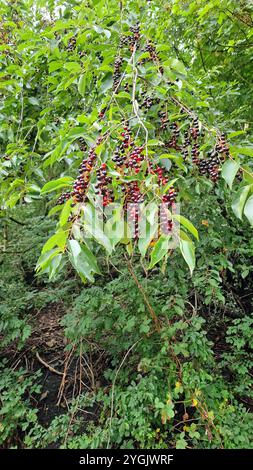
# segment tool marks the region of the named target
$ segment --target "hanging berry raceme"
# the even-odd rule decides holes
[[[141,37],[140,32],[140,25],[141,24],[137,23],[136,24],[130,27],[130,34],[122,34],[120,37],[119,47],[121,50],[124,46],[128,46],[129,50],[133,52],[135,47],[136,50],[139,49],[139,45]]]
[[[129,45],[129,36],[125,35],[122,34],[120,37],[119,47],[120,49],[124,47],[125,46]]]
[[[172,186],[168,191],[167,193],[162,196],[162,204],[159,211],[160,231],[160,232],[164,234],[168,234],[172,231],[173,227],[173,223],[170,217],[169,212],[169,208],[170,208],[175,204],[177,193],[176,189]]]
[[[197,140],[200,135],[199,124],[198,118],[196,116],[193,121],[192,125],[190,129],[190,134],[193,140]]]
[[[126,163],[126,166],[130,168],[133,168],[136,174],[139,173],[141,164],[144,159],[144,153],[143,155],[144,147],[142,146],[138,147],[135,147],[131,152],[128,157],[128,159]]]
[[[161,122],[161,126],[160,127],[162,131],[163,129],[163,131],[167,129],[168,125],[168,116],[166,111],[159,111],[158,114],[159,117]]]
[[[69,52],[71,52],[75,50],[76,46],[76,37],[74,36],[72,37],[68,40],[67,48],[65,49]]]
[[[156,164],[150,163],[149,168],[149,173],[157,176],[158,183],[161,185],[164,185],[168,183],[168,179],[166,175],[165,174],[165,168],[163,168]]]
[[[139,183],[136,181],[131,181],[125,185],[125,191],[124,209],[127,214],[127,219],[130,224],[130,226],[133,230],[133,236],[135,240],[139,237],[139,231],[140,209],[139,204],[144,202],[144,196],[140,190]]]
[[[192,150],[192,160],[193,164],[194,164],[198,165],[199,163],[199,145],[196,141],[193,145]]]
[[[215,147],[216,151],[222,154],[222,159],[225,159],[226,156],[229,156],[229,147],[226,141],[226,137],[224,133],[222,133],[218,140]]]
[[[133,144],[131,137],[131,133],[128,125],[125,125],[121,134],[118,141],[118,144],[114,152],[112,159],[113,162],[115,162],[116,166],[120,167],[126,164],[127,153],[129,149]]]
[[[65,203],[69,198],[70,200],[71,195],[71,192],[66,192],[62,193],[60,197],[59,197],[57,201],[57,205],[61,205]]]
[[[113,190],[109,186],[112,182],[112,178],[108,176],[107,172],[106,163],[103,163],[97,171],[96,176],[97,174],[97,182],[95,186],[95,193],[100,195],[101,197],[102,195],[102,204],[105,208],[108,204],[113,202],[114,200]]]
[[[84,152],[87,150],[87,146],[86,142],[83,138],[79,138],[79,140],[80,150]]]
[[[123,62],[123,60],[121,56],[118,56],[115,61],[114,64],[113,81],[113,89],[114,91],[118,89],[120,81],[121,74],[120,71],[121,66]]]
[[[77,203],[83,202],[87,202],[87,191],[89,187],[91,175],[95,165],[96,157],[96,153],[95,151],[97,146],[101,144],[103,137],[99,136],[97,140],[95,145],[91,147],[88,153],[88,157],[83,159],[79,168],[79,174],[73,184],[73,189],[71,193],[63,193],[58,200],[58,204],[62,204],[70,197],[72,197],[73,203],[73,207]],[[84,146],[85,142],[83,138],[78,141]]]
[[[174,202],[175,204],[177,194],[177,190],[173,187],[169,188],[168,192],[162,196],[162,201],[163,203],[167,203],[170,206],[172,206]]]
[[[178,145],[178,140],[180,133],[180,131],[177,123],[175,122],[173,123],[171,123],[170,126],[169,126],[172,131],[172,133],[171,137],[169,141],[165,142],[165,147],[169,148],[173,148],[179,150],[180,148]]]
[[[130,51],[132,51],[134,50],[134,46],[137,50],[139,48],[140,34],[140,24],[138,23],[137,22],[134,26],[130,27],[130,30],[132,34],[129,39],[130,47]]]
[[[161,74],[165,73],[163,68],[160,64],[160,60],[159,55],[156,50],[156,48],[154,44],[150,39],[144,47],[142,51],[150,53],[149,54],[149,59],[151,59],[158,67]],[[141,63],[145,63],[148,59],[146,58],[145,60],[145,58],[141,60]]]
[[[160,99],[158,98],[153,98],[149,96],[146,96],[143,101],[140,105],[140,108],[144,108],[144,111],[148,111],[154,104],[158,104],[160,101]]]

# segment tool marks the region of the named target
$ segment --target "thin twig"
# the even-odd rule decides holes
[[[66,378],[67,374],[68,366],[70,359],[71,356],[74,350],[74,348],[72,348],[72,349],[68,355],[65,361],[64,370],[61,383],[59,389],[58,393],[58,397],[57,406],[59,406],[61,401],[65,385]]]
[[[63,373],[57,370],[51,366],[44,360],[41,358],[38,352],[36,352],[36,356],[37,360],[47,368],[51,371],[50,372],[54,373],[58,375],[63,376]]]
[[[119,372],[124,364],[128,356],[133,349],[140,341],[141,340],[138,340],[129,348],[120,364],[119,368],[117,370],[113,381],[111,395],[111,409],[109,427],[109,432],[107,444],[107,449],[109,448],[111,433],[112,420],[113,416],[114,406],[114,393],[115,385]]]
[[[132,267],[131,261],[125,255],[125,258],[127,262],[128,269],[135,282],[143,297],[145,303],[150,313],[155,325],[156,331],[160,332],[160,327],[158,319],[151,305],[150,304],[146,294],[143,288],[135,274]]]

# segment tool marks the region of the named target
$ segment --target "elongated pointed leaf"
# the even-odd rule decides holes
[[[73,182],[73,178],[69,177],[63,177],[49,182],[45,184],[41,190],[41,194],[45,194],[50,192],[55,191],[61,188],[66,187],[71,187]]]
[[[253,157],[253,147],[246,147],[230,146],[230,150],[232,154],[239,154],[246,155],[252,157]]]
[[[222,177],[223,177],[230,188],[231,189],[232,189],[232,185],[237,172],[240,166],[240,163],[234,160],[228,160],[223,164],[222,169],[222,173],[221,171]]]
[[[244,214],[247,218],[252,226],[253,226],[253,195],[251,195],[246,202],[244,208]]]
[[[142,226],[140,229],[140,235],[138,243],[138,247],[142,257],[144,257],[151,241],[154,237],[157,231],[158,225],[154,223],[154,224],[151,225],[147,220],[146,223],[142,231]]]
[[[148,269],[151,269],[156,264],[168,253],[168,249],[170,236],[166,235],[161,235],[160,237],[154,246],[154,247],[151,253],[151,260]]]
[[[69,257],[70,261],[84,282],[88,279],[89,281],[93,282],[94,278],[93,273],[101,274],[95,257],[92,253],[87,246],[78,244],[80,243],[76,240],[68,240],[69,253]]]
[[[79,79],[78,86],[78,90],[81,95],[84,96],[86,87],[86,75],[84,74],[82,74]]]
[[[174,214],[173,217],[175,219],[179,221],[181,225],[183,225],[186,229],[190,231],[193,236],[198,240],[199,240],[199,237],[197,229],[194,226],[187,218],[183,216],[178,214]]]
[[[67,222],[71,212],[71,208],[72,200],[70,199],[65,203],[60,215],[60,219],[59,221],[60,227],[63,227]]]
[[[195,247],[193,242],[191,241],[181,239],[180,242],[180,248],[182,255],[186,262],[190,270],[191,274],[191,276],[195,267]]]
[[[251,187],[251,185],[247,185],[240,189],[239,194],[238,192],[237,196],[232,205],[232,209],[235,215],[241,220],[242,220],[242,216],[243,210],[249,191]]]
[[[42,254],[47,252],[48,251],[49,251],[56,246],[57,246],[63,251],[65,247],[68,235],[68,231],[58,230],[53,236],[49,238],[43,247],[42,252]]]

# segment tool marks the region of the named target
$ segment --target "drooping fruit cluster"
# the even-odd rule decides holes
[[[229,147],[226,141],[226,137],[225,133],[222,133],[218,140],[217,144],[216,142],[215,150],[220,153],[223,157],[224,160],[226,156],[229,156]]]
[[[196,116],[193,121],[192,125],[190,129],[190,134],[193,140],[197,140],[200,135],[199,124],[198,119]]]
[[[164,131],[167,129],[168,125],[168,115],[166,111],[165,111],[162,110],[158,112],[158,116],[159,116],[161,123],[160,128],[163,132]]]
[[[87,146],[86,142],[84,138],[79,138],[79,140],[80,150],[84,152],[87,150]]]
[[[115,61],[114,64],[113,81],[113,89],[114,91],[118,89],[120,82],[121,73],[120,72],[120,68],[123,62],[123,61],[122,57],[118,56]]]
[[[182,146],[181,152],[182,152],[183,159],[185,162],[188,156],[189,156],[189,152],[188,148],[191,142],[190,141],[189,135],[189,131],[187,128],[184,132],[184,134]]]
[[[105,207],[109,204],[113,202],[114,202],[114,198],[113,189],[107,186],[112,183],[112,178],[108,176],[107,172],[106,163],[102,163],[96,174],[97,178],[97,182],[95,186],[95,194],[101,195],[102,199],[102,203],[103,207]]]
[[[73,207],[77,203],[83,202],[87,202],[87,191],[89,186],[91,174],[94,168],[96,159],[96,151],[95,153],[96,148],[102,141],[104,137],[98,137],[96,144],[91,147],[88,153],[88,157],[83,159],[79,168],[79,174],[75,181],[74,180],[73,189],[70,195],[73,201]],[[63,203],[65,199],[63,197]],[[58,199],[58,205],[60,203]]]
[[[121,50],[124,46],[128,46],[129,50],[133,52],[135,47],[136,51],[139,47],[140,37],[141,39],[140,30],[140,25],[141,24],[137,23],[136,24],[130,27],[130,34],[122,34],[120,37],[119,47]]]
[[[62,195],[58,198],[57,203],[57,205],[61,205],[65,203],[69,198],[70,200],[71,194],[70,190],[69,192],[65,192],[61,194]]]
[[[168,234],[172,231],[173,227],[173,221],[170,219],[168,209],[172,207],[176,200],[177,193],[176,189],[172,186],[168,191],[168,193],[162,195],[162,204],[159,209],[160,209],[160,232],[164,234]]]
[[[69,52],[71,52],[75,50],[76,46],[76,38],[77,37],[73,36],[68,40],[68,43],[66,49]]]
[[[144,197],[140,190],[139,182],[135,181],[131,181],[125,184],[124,190],[125,196],[124,204],[123,208],[127,213],[127,219],[130,224],[130,228],[132,229],[134,240],[138,239],[139,235],[139,227],[140,209],[139,204],[144,202]]]
[[[157,53],[155,44],[150,40],[148,40],[148,41],[144,47],[143,50],[143,52],[148,52],[149,54],[149,58],[144,58],[140,60],[141,65],[149,60],[151,60],[157,65],[160,72],[162,75],[164,72],[164,70],[160,63],[160,58],[158,53]]]
[[[146,96],[143,100],[141,104],[140,105],[139,104],[140,108],[144,108],[144,111],[148,111],[152,106],[159,103],[160,101],[160,99],[159,98],[155,98],[148,96]]]
[[[134,147],[130,154],[129,153],[128,159],[126,163],[126,167],[133,168],[135,173],[137,174],[139,173],[141,164],[145,157],[144,156],[144,146],[136,146],[138,147]]]
[[[137,50],[139,48],[140,34],[140,25],[141,24],[137,23],[131,27],[130,26],[130,30],[132,34],[129,40],[130,48],[131,53],[134,49],[134,46]]]
[[[171,139],[165,142],[165,147],[169,148],[173,148],[177,150],[181,149],[180,148],[178,145],[178,140],[180,133],[179,127],[177,123],[176,122],[172,122],[169,126],[172,132]]]
[[[106,109],[104,106],[100,111],[98,116],[100,120],[104,119],[106,111]]]
[[[166,175],[165,174],[165,169],[158,165],[153,163],[150,163],[149,168],[149,173],[157,176],[158,183],[161,185],[165,185],[168,183],[168,179]]]
[[[211,180],[214,182],[216,182],[218,178],[219,174],[219,167],[220,161],[217,150],[212,150],[207,153],[207,157],[204,159],[200,160],[198,164],[199,166],[199,170],[202,175],[210,176]]]
[[[192,148],[191,155],[192,153],[192,162],[193,164],[198,165],[199,163],[199,144],[198,142],[194,142]]]

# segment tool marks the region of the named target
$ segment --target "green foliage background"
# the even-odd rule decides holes
[[[1,231],[0,289],[1,303],[0,326],[2,357],[0,388],[0,442],[3,447],[45,447],[56,446],[74,448],[118,447],[127,448],[252,448],[252,261],[253,257],[252,208],[248,203],[247,219],[243,213],[252,193],[252,45],[253,37],[252,2],[246,1],[112,1],[34,2],[1,2],[1,109],[0,113]],[[46,275],[35,276],[35,267],[43,246],[58,226],[59,212],[52,210],[62,189],[50,193],[41,191],[49,181],[61,178],[75,178],[82,155],[75,140],[83,135],[89,145],[103,129],[98,119],[99,113],[110,102],[113,67],[120,31],[126,31],[138,20],[146,36],[158,44],[167,78],[178,83],[174,93],[178,100],[194,110],[212,133],[216,128],[227,132],[233,159],[245,169],[235,176],[228,170],[214,187],[205,177],[175,169],[180,175],[180,200],[183,212],[200,232],[196,243],[196,267],[192,278],[177,250],[168,261],[147,272],[145,263],[135,253],[130,265],[125,261],[123,245],[109,259],[99,247],[94,248],[102,274],[95,277],[95,284],[83,284],[63,255],[59,272],[54,268],[51,282]],[[99,379],[90,390],[75,394],[68,404],[68,412],[55,417],[47,428],[40,420],[35,400],[41,389],[40,373],[33,374],[23,366],[13,369],[13,359],[29,347],[29,339],[36,325],[36,314],[42,309],[49,310],[60,304],[67,351],[74,347],[76,357],[81,353],[103,354],[104,362],[99,369]],[[109,126],[118,125],[120,113],[129,113],[132,107],[127,97],[122,95],[118,104],[110,103]],[[159,332],[154,328],[148,303],[160,320]],[[74,34],[77,39],[77,50],[66,51],[69,40]],[[95,410],[95,416],[87,421],[87,412]],[[157,77],[156,69],[150,71],[151,76]],[[42,352],[35,347],[30,353]]]

